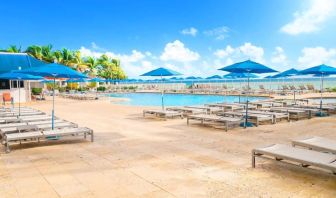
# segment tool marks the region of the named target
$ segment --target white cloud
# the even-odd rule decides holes
[[[281,28],[281,31],[287,33],[287,34],[296,35],[303,33],[309,33],[318,31],[321,27],[320,26],[332,16],[334,15],[334,11],[336,10],[336,1],[334,0],[311,0],[311,4],[309,8],[307,10],[300,12],[295,12],[294,15],[294,20],[285,25]]]
[[[232,52],[233,54],[235,50],[229,45],[224,49],[220,49],[215,51],[214,54],[216,56],[219,58],[223,58],[228,56],[232,54]]]
[[[234,61],[240,61],[244,60],[249,59],[256,61],[256,62],[265,63],[264,56],[264,50],[262,47],[256,46],[248,42],[242,45],[235,48],[234,48],[229,45],[224,49],[219,49],[214,52],[214,54],[217,58],[222,59],[231,60],[226,63],[230,63]]]
[[[288,66],[288,60],[286,55],[283,49],[284,48],[282,48],[278,46],[279,47],[276,47],[274,52],[273,53],[271,58],[271,62],[277,66],[286,67]]]
[[[181,31],[181,34],[186,35],[190,35],[195,37],[197,35],[198,31],[196,28],[192,27],[184,29]]]
[[[216,28],[215,28],[211,30],[204,31],[204,33],[205,35],[215,37],[216,40],[223,40],[228,37],[228,34],[230,29],[228,27],[224,26]]]
[[[302,50],[302,54],[298,59],[299,66],[302,68],[306,68],[311,66],[315,66],[321,64],[325,64],[336,65],[336,48],[333,48],[327,49],[323,47],[313,47],[311,48],[305,48]]]
[[[173,41],[175,42],[167,43],[164,49],[164,52],[161,54],[160,59],[164,61],[167,61],[172,60],[170,61],[186,62],[195,61],[199,59],[200,57],[200,55],[196,52],[189,50],[191,49],[186,48],[184,44],[180,41],[178,40]]]

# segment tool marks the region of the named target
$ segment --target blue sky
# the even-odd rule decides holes
[[[64,47],[81,51],[83,55],[89,55],[98,56],[105,53],[112,57],[120,58],[123,67],[130,77],[135,77],[151,69],[162,66],[177,70],[187,75],[206,76],[220,73],[216,69],[238,61],[250,59],[260,62],[279,70],[287,69],[292,67],[303,68],[322,63],[336,65],[336,22],[335,18],[336,4],[335,0],[256,0],[252,1],[240,0],[146,0],[98,0],[66,1],[10,1],[2,2],[0,8],[1,25],[2,29],[0,33],[0,48],[5,48],[9,45],[13,44],[25,47],[31,44],[52,44],[55,49]]]

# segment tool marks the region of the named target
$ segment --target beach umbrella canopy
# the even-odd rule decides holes
[[[21,81],[22,80],[41,80],[44,78],[40,76],[29,75],[31,74],[20,73],[10,72],[6,72],[8,73],[4,73],[0,74],[0,79],[15,80]],[[19,117],[21,112],[20,110],[21,104],[21,92],[19,89]],[[19,85],[18,86],[19,88]]]
[[[281,78],[288,77],[292,76],[299,75],[299,70],[297,70],[293,68],[288,70],[287,70],[278,74],[275,75],[271,78]]]
[[[247,74],[254,73],[259,73],[259,74],[263,73],[267,73],[278,72],[264,65],[250,60],[246,60],[246,61],[235,63],[231,65],[218,69],[220,70],[229,72],[240,73],[249,73]],[[248,100],[249,92],[247,94],[246,106],[246,110],[244,127],[247,127],[247,125],[252,126],[252,124],[250,124],[247,122],[248,118]],[[247,85],[249,91],[249,81],[250,78],[248,74],[247,81]]]
[[[224,67],[219,69],[219,70],[236,73],[259,73],[259,74],[263,73],[267,73],[278,72],[262,64],[249,60],[246,61],[240,62]]]
[[[210,80],[213,79],[222,79],[222,77],[218,75],[214,75],[209,77],[205,78]]]
[[[155,69],[145,73],[140,76],[160,76],[162,81],[163,81],[163,76],[173,76],[182,75],[181,73],[165,68],[160,67],[160,68]],[[162,110],[164,110],[164,93],[163,88],[161,94]]]
[[[106,80],[105,79],[97,78],[93,78],[87,81],[92,82],[106,82]]]
[[[67,66],[55,63],[50,63],[52,64],[47,64],[37,67],[32,67],[27,69],[21,70],[16,71],[16,72],[29,74],[34,75],[36,75],[46,77],[51,77],[54,79],[53,98],[52,118],[52,131],[54,128],[54,113],[55,107],[54,109],[55,93],[55,84],[56,78],[87,78],[87,76],[68,67]]]
[[[45,77],[62,78],[87,78],[87,76],[68,67],[67,66],[55,63],[50,63],[52,64],[47,64],[37,67],[33,67],[26,69],[22,70],[18,70],[15,72],[21,73],[25,73],[33,75],[41,76]]]
[[[65,82],[71,83],[78,82],[86,82],[89,80],[82,78],[77,78],[75,79],[71,78],[73,79],[69,79]]]
[[[173,76],[182,75],[181,73],[165,68],[160,67],[160,68],[155,69],[141,75],[142,76],[162,76],[160,77],[165,76]]]
[[[236,79],[243,78],[249,78],[247,77],[252,78],[258,78],[260,77],[256,75],[251,73],[230,73],[225,75],[224,74],[223,78],[229,78],[233,79],[238,78]]]
[[[186,79],[193,80],[198,79],[198,78],[194,76],[190,76],[185,78]]]
[[[299,74],[306,75],[310,74],[317,75],[321,80],[321,85],[320,94],[321,92],[320,101],[320,111],[319,116],[323,116],[324,115],[322,111],[323,101],[323,81],[325,76],[327,75],[331,75],[336,74],[336,68],[324,64],[316,66],[300,71]]]
[[[323,64],[321,65],[316,66],[300,71],[299,74],[304,74],[302,75],[310,74],[325,75],[329,75],[336,74],[336,68],[334,68],[334,67]]]

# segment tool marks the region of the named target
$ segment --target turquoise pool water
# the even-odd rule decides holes
[[[203,95],[181,94],[164,94],[164,102],[165,106],[176,106],[197,105],[201,105],[211,103],[224,102],[239,102],[239,100],[242,102],[247,101],[245,96],[238,97],[240,96],[229,96],[207,95]],[[126,100],[117,101],[116,103],[121,104],[139,106],[161,106],[161,94],[157,93],[123,93],[121,94],[110,94],[107,96],[114,98],[125,98]],[[264,97],[249,97],[249,101],[253,101],[267,99]]]

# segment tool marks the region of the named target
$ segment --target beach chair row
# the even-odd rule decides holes
[[[6,112],[0,118],[0,137],[1,143],[5,145],[6,152],[10,152],[9,146],[11,143],[19,141],[21,145],[22,140],[26,141],[37,140],[38,142],[41,140],[48,140],[52,136],[56,136],[59,138],[66,136],[77,136],[83,134],[86,139],[86,135],[91,135],[91,141],[93,141],[93,131],[85,127],[78,127],[78,125],[74,123],[64,120],[55,117],[53,126],[55,130],[52,130],[52,117],[40,111],[33,109],[25,108],[19,109],[24,111],[20,114],[16,114],[17,109],[1,109],[0,114]]]
[[[275,144],[264,147],[258,148],[252,150],[252,167],[255,168],[256,166],[256,158],[260,158],[284,163],[294,165],[305,168],[310,168],[315,170],[324,171],[336,175],[336,141],[321,137],[315,137],[311,137],[294,140],[290,143],[293,145]]]

